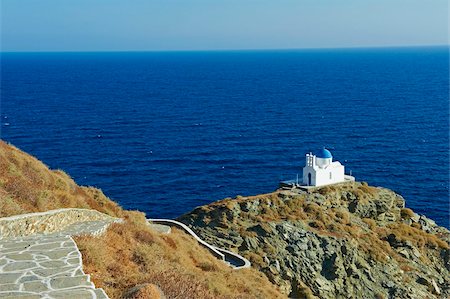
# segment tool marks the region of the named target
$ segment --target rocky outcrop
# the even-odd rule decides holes
[[[287,295],[294,298],[446,298],[450,297],[450,285],[449,230],[436,225],[433,221],[406,208],[404,198],[388,189],[371,187],[364,183],[355,183],[324,187],[310,193],[300,190],[278,190],[273,193],[258,196],[223,200],[197,209],[179,218],[209,243],[235,251],[247,258]]]

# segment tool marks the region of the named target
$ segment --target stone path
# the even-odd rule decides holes
[[[83,272],[81,254],[71,236],[83,234],[99,234],[106,230],[107,226],[118,219],[107,220],[87,221],[73,224],[62,231],[49,234],[38,234],[22,237],[0,239],[0,298],[19,298],[23,299],[46,298],[102,299],[108,297],[102,289],[95,288],[94,284],[90,281],[90,276]]]
[[[92,282],[90,282],[90,277],[83,272],[82,267],[81,255],[75,243],[71,237],[62,235],[42,236],[37,235],[23,238],[18,238],[6,240],[0,242],[0,298],[108,298],[102,289],[96,289]]]

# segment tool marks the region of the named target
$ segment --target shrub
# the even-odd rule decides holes
[[[365,224],[369,225],[368,226],[371,230],[376,227],[376,223],[373,219],[369,218],[363,218],[362,220]]]
[[[177,247],[176,243],[171,237],[167,236],[163,236],[162,238],[165,242],[168,245],[173,249],[177,249]]]
[[[156,240],[155,239],[154,235],[150,232],[148,231],[140,230],[135,233],[135,238],[138,242],[151,244],[152,243]]]
[[[419,223],[413,223],[412,222],[411,227],[413,227],[417,229],[421,229],[421,224]]]
[[[378,189],[374,187],[370,186],[365,182],[361,182],[363,183],[357,188],[360,190],[365,194],[372,196],[372,197],[377,195],[378,193]]]
[[[336,212],[335,215],[338,221],[339,222],[343,224],[347,224],[349,221],[349,213],[345,211],[340,211],[340,210]]]
[[[247,257],[252,264],[253,265],[259,266],[259,268],[266,266],[266,264],[262,256],[258,254],[251,252],[250,252],[246,254],[246,259]]]
[[[400,264],[400,269],[404,271],[405,272],[409,272],[416,269],[414,269],[414,268],[407,264],[402,264],[401,266]]]
[[[325,226],[322,221],[315,220],[310,222],[309,221],[309,226],[313,228],[315,228],[319,230],[324,230],[325,228]]]
[[[204,271],[212,272],[210,271],[216,271],[217,269],[216,265],[215,265],[211,263],[206,262],[202,262],[197,265],[197,266]]]
[[[408,208],[402,208],[401,211],[401,217],[404,219],[409,219],[413,217],[415,213],[410,209]]]
[[[383,294],[381,293],[376,293],[375,295],[375,299],[384,299],[387,297]]]
[[[401,223],[396,224],[392,224],[387,227],[390,228],[391,233],[395,234],[396,238],[402,241],[409,241],[415,246],[423,249],[425,245],[432,248],[439,248],[448,249],[449,247],[448,243],[441,239],[437,236],[433,234],[427,233],[421,230],[411,226]]]

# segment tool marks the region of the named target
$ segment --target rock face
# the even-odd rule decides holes
[[[300,190],[278,190],[273,193],[245,198],[227,199],[205,206],[200,207],[178,219],[188,225],[208,242],[238,252],[247,258],[287,295],[295,298],[450,298],[450,267],[449,230],[436,225],[433,221],[406,208],[404,198],[388,189],[371,187],[364,183],[355,182],[320,188],[310,193]]]

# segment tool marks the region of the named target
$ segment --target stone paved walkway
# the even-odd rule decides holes
[[[87,234],[98,234],[103,232],[112,221],[85,221],[73,225],[63,231],[50,234],[37,234],[25,237],[0,239],[0,298],[19,298],[23,299],[46,298],[56,298],[93,299],[97,298],[102,299],[108,297],[102,289],[95,288],[94,284],[90,281],[90,276],[83,273],[81,255],[71,235]]]

